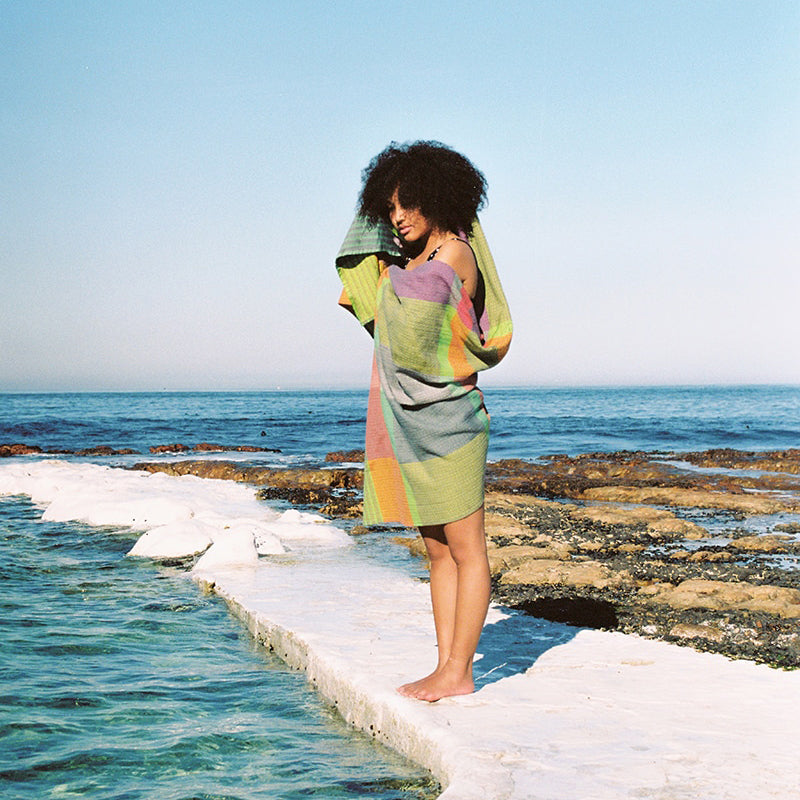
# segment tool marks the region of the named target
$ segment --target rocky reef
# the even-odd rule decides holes
[[[800,667],[800,450],[749,452],[725,449],[693,453],[655,452],[594,453],[577,456],[555,455],[533,461],[510,459],[488,464],[486,480],[487,537],[495,600],[549,620],[627,632],[784,667]],[[269,468],[216,459],[160,460],[136,464],[133,469],[238,481],[258,486],[261,498],[289,502],[347,522],[352,533],[360,533],[363,450],[330,453],[323,463],[291,468]],[[398,527],[383,529],[388,538],[424,557],[424,547],[417,533]],[[41,453],[40,449],[26,445],[0,445],[0,457]],[[193,447],[194,452],[255,451],[269,448],[233,447],[203,443]],[[150,447],[153,454],[186,454],[190,447],[175,444]],[[100,447],[75,454],[96,456],[131,453]]]
[[[24,455],[54,455],[99,456],[142,455],[139,451],[127,448],[117,449],[107,445],[100,445],[89,448],[76,450],[66,449],[44,449],[38,446],[22,443],[0,444],[0,458]],[[201,442],[192,446],[179,443],[162,444],[149,447],[150,454],[171,454],[191,452],[215,453],[219,452],[280,453],[279,449],[246,445],[237,445],[231,446],[205,442]]]
[[[78,450],[56,449],[49,449],[45,450],[39,446],[22,443],[15,443],[11,444],[0,444],[0,458],[6,458],[14,456],[31,455],[61,455],[94,456],[137,455],[138,451],[130,449],[115,449],[106,445],[102,445]]]
[[[532,462],[514,459],[487,466],[487,533],[495,600],[541,617],[577,625],[618,630],[784,667],[800,666],[800,450],[757,453],[721,450],[699,453],[595,453],[572,457],[558,455]],[[219,461],[152,462],[136,465],[139,469],[231,479],[262,486],[261,497],[305,505],[331,517],[357,519],[361,516],[361,469],[337,464],[363,460],[361,451],[329,454],[330,467],[267,469]],[[402,528],[389,528],[392,540],[425,557],[419,536]],[[354,533],[365,531],[355,524]]]

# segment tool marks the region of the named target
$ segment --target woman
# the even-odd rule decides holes
[[[437,142],[421,141],[402,145],[393,143],[373,159],[363,173],[358,215],[336,260],[344,288],[341,302],[374,334],[375,354],[367,416],[364,500],[364,524],[397,522],[420,529],[430,560],[430,585],[439,661],[432,674],[398,688],[404,695],[432,702],[447,696],[473,692],[472,664],[489,603],[490,579],[484,533],[484,478],[489,422],[475,373],[497,363],[509,348],[512,320],[489,252],[476,219],[486,199],[486,179],[464,156]]]

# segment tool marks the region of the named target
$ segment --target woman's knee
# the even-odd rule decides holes
[[[489,563],[484,542],[479,543],[463,543],[458,546],[454,546],[450,548],[450,554],[452,559],[459,569],[468,568],[482,568]]]
[[[486,558],[486,542],[483,513],[483,509],[479,509],[479,511],[461,520],[448,524],[445,529],[449,550],[454,560],[458,563],[467,562]]]
[[[426,531],[423,535],[423,541],[425,545],[428,557],[432,564],[439,563],[443,563],[452,560],[450,549],[446,540],[443,535],[429,535]]]

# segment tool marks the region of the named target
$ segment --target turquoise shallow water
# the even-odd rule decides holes
[[[204,595],[184,572],[123,558],[136,537],[117,531],[78,524],[41,521],[41,510],[22,497],[0,499],[0,577],[3,583],[0,615],[0,794],[5,798],[66,798],[190,800],[254,800],[262,798],[428,798],[438,793],[427,775],[395,754],[352,730],[311,693],[302,674],[292,672],[258,647],[218,598]]]

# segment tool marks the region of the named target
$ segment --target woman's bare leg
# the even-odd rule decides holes
[[[444,526],[420,526],[430,565],[430,590],[437,644],[438,662],[434,672],[422,679],[399,687],[398,692],[409,695],[417,685],[426,680],[441,669],[449,658],[454,633],[457,590],[457,566],[451,555],[444,533]]]
[[[416,682],[402,686],[399,691],[405,695],[432,702],[446,696],[469,693],[473,691],[472,663],[486,615],[490,594],[490,576],[486,550],[483,507],[466,518],[438,527],[421,529],[431,560],[431,594],[439,655],[437,668],[428,676]]]

